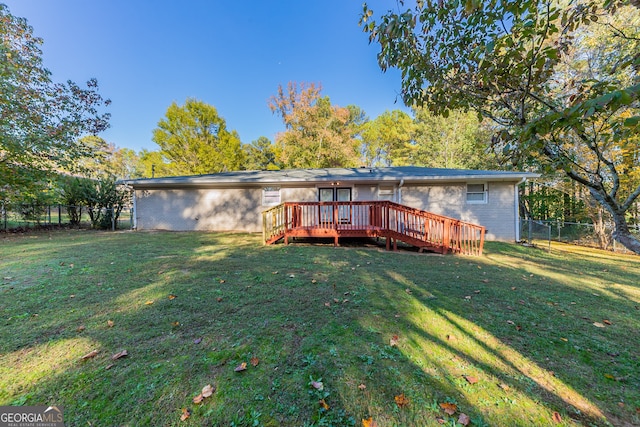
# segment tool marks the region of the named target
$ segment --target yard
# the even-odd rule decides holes
[[[63,405],[66,426],[277,426],[346,425],[369,426],[475,426],[640,425],[640,258],[557,244],[549,252],[510,244],[487,243],[483,257],[446,256],[384,251],[372,246],[289,245],[262,246],[257,235],[153,232],[100,232],[72,230],[0,236],[0,405]]]

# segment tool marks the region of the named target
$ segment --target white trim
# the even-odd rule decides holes
[[[514,206],[515,214],[514,216],[515,220],[515,241],[518,242],[520,241],[520,232],[519,209],[519,184],[521,183],[518,183],[514,185],[514,197],[515,201]]]
[[[282,201],[282,195],[280,186],[266,186],[262,188],[262,195],[261,200],[262,206],[275,206],[279,205]],[[277,190],[277,201],[267,201],[266,193],[269,192],[275,193]],[[272,194],[271,197],[275,199],[275,194]]]

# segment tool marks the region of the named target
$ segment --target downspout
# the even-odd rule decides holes
[[[401,179],[398,186],[398,204],[402,204],[402,188],[404,184],[404,178],[401,178]]]
[[[526,182],[526,178],[524,176],[520,181],[515,184],[514,188],[514,192],[515,206],[514,205],[515,214],[514,219],[515,217],[515,241],[518,242],[520,241],[520,230],[519,207],[519,193],[518,188],[520,184]]]
[[[133,212],[132,211],[133,216],[133,220],[132,227],[133,230],[137,230],[137,200],[136,193],[137,195],[135,188],[133,188],[133,198],[132,202],[133,206],[132,208]]]

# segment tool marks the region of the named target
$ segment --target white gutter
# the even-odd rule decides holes
[[[132,226],[133,230],[137,230],[137,203],[136,192],[134,188],[133,193],[133,213],[133,222]]]
[[[514,206],[515,214],[514,216],[515,220],[515,232],[516,242],[520,242],[520,229],[519,206],[519,195],[518,188],[520,184],[526,182],[526,178],[524,176],[519,182],[514,185],[514,190],[515,208]]]
[[[401,178],[398,188],[398,199],[397,203],[400,204],[402,204],[402,188],[404,184],[404,178]]]

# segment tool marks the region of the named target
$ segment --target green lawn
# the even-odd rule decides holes
[[[397,426],[464,425],[477,426],[640,425],[640,258],[555,244],[551,252],[508,244],[488,243],[482,258],[383,251],[374,247],[308,245],[262,246],[258,235],[237,234],[71,231],[0,236],[0,405],[64,405],[66,426],[264,426],[357,425]],[[197,404],[192,401],[206,385],[213,385],[214,393]],[[124,349],[129,355],[115,360],[111,357]],[[183,407],[191,415],[182,422]],[[80,359],[95,349],[97,356]],[[235,371],[244,362],[246,370]]]

